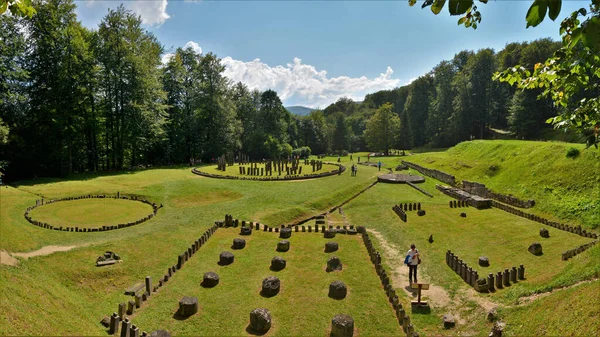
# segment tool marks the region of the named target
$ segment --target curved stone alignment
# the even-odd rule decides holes
[[[25,219],[32,224],[42,228],[53,230],[73,232],[94,232],[114,230],[132,226],[140,224],[153,218],[157,213],[159,208],[163,207],[162,204],[159,206],[149,201],[134,195],[133,196],[118,194],[114,196],[102,195],[87,195],[75,197],[70,197],[58,199],[53,199],[46,201],[43,199],[36,201],[36,205],[27,208],[24,214]],[[105,225],[95,228],[80,228],[77,226],[54,226],[34,219],[28,214],[33,210],[38,207],[45,205],[63,201],[68,201],[84,199],[91,199],[93,198],[104,199],[108,198],[129,200],[141,202],[150,205],[153,209],[152,213],[145,217],[132,222],[122,224],[110,225]]]
[[[240,176],[224,175],[208,173],[202,171],[197,168],[192,168],[192,173],[202,176],[206,177],[222,179],[252,180],[257,181],[283,181],[298,180],[319,178],[336,175],[343,173],[346,169],[346,167],[340,164],[332,163],[329,162],[324,164],[336,166],[336,169],[329,171],[320,173],[316,173],[300,175],[270,176]]]
[[[425,178],[421,176],[417,175],[401,174],[386,174],[378,176],[378,180],[379,182],[390,183],[409,183],[407,182],[416,183],[421,183],[425,182]]]

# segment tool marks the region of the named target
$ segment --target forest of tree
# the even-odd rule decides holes
[[[140,18],[122,6],[107,13],[96,30],[86,29],[77,19],[73,0],[50,0],[34,2],[37,13],[29,19],[0,14],[0,63],[6,66],[0,67],[0,168],[11,180],[36,176],[58,176],[76,172],[130,169],[142,165],[163,165],[189,163],[190,159],[209,161],[224,153],[246,153],[253,159],[286,157],[297,153],[308,154],[307,147],[314,154],[353,152],[362,150],[383,151],[427,146],[446,147],[468,139],[489,137],[490,128],[509,129],[518,138],[536,138],[540,130],[547,127],[545,120],[557,114],[551,100],[538,99],[539,92],[533,90],[523,91],[492,79],[493,74],[518,64],[533,69],[534,65],[547,59],[560,47],[560,43],[545,39],[524,43],[512,43],[496,54],[492,49],[459,52],[452,60],[442,61],[427,74],[402,87],[370,94],[359,104],[345,97],[322,110],[316,110],[304,117],[292,115],[284,108],[277,92],[251,90],[242,83],[233,83],[226,78],[221,60],[212,53],[198,54],[191,48],[177,49],[166,64],[162,64],[163,47],[154,35],[143,28]]]

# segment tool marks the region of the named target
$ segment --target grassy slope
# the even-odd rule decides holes
[[[483,183],[496,192],[513,195],[523,199],[534,199],[537,205],[531,212],[549,217],[553,215],[559,219],[567,219],[571,222],[583,224],[592,228],[600,227],[600,151],[593,149],[584,150],[584,145],[568,143],[551,142],[511,141],[474,141],[464,142],[445,152],[426,153],[410,156],[406,160],[455,175],[458,181],[463,179]],[[575,159],[566,158],[567,150],[572,147],[581,150],[581,155]],[[490,169],[496,165],[497,170]]]

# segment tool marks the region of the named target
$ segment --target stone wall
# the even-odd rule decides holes
[[[580,226],[573,226],[551,221],[547,219],[537,215],[528,213],[499,202],[492,200],[492,206],[500,209],[512,214],[523,217],[527,219],[541,223],[555,228],[561,230],[567,231],[584,237],[596,239],[598,238],[598,234],[596,233],[589,232]]]
[[[24,213],[24,216],[27,221],[36,226],[46,229],[71,232],[99,232],[119,229],[140,224],[153,218],[162,206],[162,204],[159,206],[141,197],[133,195],[123,195],[119,193],[115,196],[101,195],[87,195],[75,197],[68,197],[59,199],[43,200],[45,199],[37,200],[35,205],[28,207]],[[46,223],[38,221],[32,218],[29,213],[36,208],[48,204],[50,204],[62,201],[67,201],[85,199],[91,199],[93,198],[98,198],[102,199],[107,198],[131,200],[145,203],[151,206],[153,210],[149,215],[141,219],[131,222],[114,225],[105,225],[101,227],[93,228],[86,227],[79,228],[79,226],[56,226]]]
[[[467,202],[467,204],[474,207],[478,209],[483,209],[492,207],[492,200],[483,198],[476,195],[473,195],[466,192],[457,188],[439,185],[436,185],[436,189],[447,195],[459,200]]]
[[[456,184],[455,176],[446,173],[438,170],[425,168],[417,164],[411,163],[406,161],[402,161],[402,164],[411,168],[412,168],[425,175],[443,182],[452,186],[455,186]]]
[[[486,277],[486,276],[479,277],[478,272],[471,267],[469,267],[467,263],[460,259],[454,254],[449,249],[446,253],[446,264],[452,269],[469,285],[479,292],[486,292],[495,290],[493,288],[500,289],[504,286],[509,286],[511,282],[516,283],[517,279],[524,280],[525,269],[523,265],[502,271],[495,274],[491,273]]]
[[[535,204],[535,200],[526,200],[528,201],[521,200],[511,195],[505,195],[500,193],[494,192],[489,189],[483,184],[476,182],[472,182],[464,180],[462,182],[462,190],[463,190],[471,194],[474,194],[484,198],[488,198],[496,200],[501,202],[507,204],[517,207],[524,208],[532,208]]]

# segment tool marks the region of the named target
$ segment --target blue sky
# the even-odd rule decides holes
[[[165,47],[167,54],[176,48],[187,45],[205,53],[212,52],[222,58],[226,68],[225,75],[235,81],[242,81],[252,88],[276,90],[286,106],[299,105],[322,108],[344,96],[360,101],[368,93],[404,85],[426,73],[442,60],[450,59],[458,52],[465,49],[475,50],[490,47],[499,52],[507,43],[518,41],[530,41],[544,36],[559,40],[558,28],[561,20],[576,9],[588,6],[589,1],[563,1],[562,11],[556,22],[547,19],[538,27],[526,29],[525,16],[532,1],[492,1],[478,6],[483,19],[477,30],[457,26],[458,17],[450,17],[446,7],[437,17],[428,9],[420,9],[421,0],[413,7],[409,7],[406,1],[211,1],[137,0],[123,2],[125,6],[141,16],[147,29],[153,33]],[[86,27],[95,28],[109,8],[117,7],[121,1],[76,1],[78,17]]]

